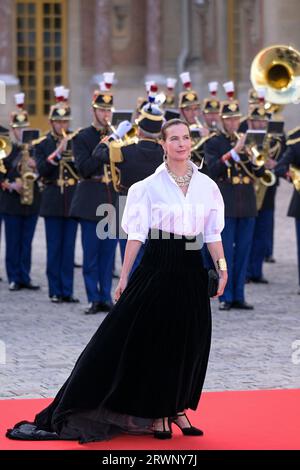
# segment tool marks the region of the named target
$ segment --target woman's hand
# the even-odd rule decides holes
[[[227,271],[221,271],[223,272],[219,272],[219,281],[217,294],[212,298],[216,298],[222,295],[223,295],[224,290],[226,286],[228,277]]]
[[[128,277],[126,276],[121,276],[119,282],[115,291],[115,297],[114,297],[116,302],[118,301],[121,295],[125,289],[127,285],[128,281]]]

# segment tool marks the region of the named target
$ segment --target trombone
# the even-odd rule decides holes
[[[63,130],[62,128],[61,132],[63,136],[64,139],[67,139],[67,149],[62,152],[62,156],[65,161],[70,161],[68,162],[74,161],[74,158],[72,150],[69,146],[69,143],[72,139],[78,132],[79,131],[75,131],[68,134],[67,133],[64,128]]]
[[[257,197],[260,201],[262,198],[261,205],[263,200],[267,187],[273,186],[276,182],[276,177],[273,172],[268,169],[264,169],[264,174],[260,177],[255,176],[254,174],[249,171],[244,162],[240,161],[238,162],[244,170],[255,182]],[[257,169],[262,167],[266,163],[267,157],[268,147],[265,145],[261,152],[255,144],[249,146],[245,146],[246,151],[249,156],[249,160]],[[237,132],[233,132],[238,141],[243,135]],[[265,187],[264,192],[260,189],[262,186]]]

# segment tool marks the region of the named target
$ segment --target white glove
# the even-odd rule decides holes
[[[230,152],[232,158],[235,162],[239,162],[240,161],[240,157],[238,153],[233,149],[231,149]]]
[[[117,138],[122,139],[126,133],[130,131],[132,128],[132,124],[127,120],[123,121],[118,125],[118,126],[115,133]]]

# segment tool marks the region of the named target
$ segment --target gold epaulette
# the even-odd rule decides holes
[[[300,131],[300,126],[297,127],[293,129],[288,132],[287,131],[287,136],[290,137],[297,132]]]
[[[47,137],[47,135],[45,135],[38,138],[39,139],[35,139],[32,141],[32,145],[36,145],[40,143],[46,139]]]

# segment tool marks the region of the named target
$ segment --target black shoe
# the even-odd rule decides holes
[[[235,301],[233,302],[231,307],[235,309],[252,310],[254,309],[253,305],[246,303],[248,302],[242,301]]]
[[[223,302],[220,302],[219,306],[219,310],[227,310],[227,311],[231,309],[232,305],[231,302],[221,301]]]
[[[12,291],[17,291],[21,290],[21,288],[20,284],[19,284],[15,282],[10,282],[9,285],[9,290]]]
[[[276,263],[276,261],[273,256],[268,256],[266,257],[265,257],[264,261],[268,263]]]
[[[99,302],[100,306],[102,312],[108,312],[112,309],[114,305],[112,303],[108,302]]]
[[[38,285],[34,285],[31,281],[27,284],[25,284],[21,283],[20,286],[22,289],[35,290],[39,290],[40,288],[40,286]]]
[[[172,433],[170,425],[170,421],[169,418],[161,418],[161,422],[159,423],[161,428],[162,429],[154,429],[153,433],[154,437],[155,438],[163,440],[172,438]]]
[[[253,277],[249,279],[250,281],[250,282],[262,284],[268,284],[269,282],[268,280],[263,277]]]
[[[61,296],[53,295],[54,296],[50,296],[50,301],[53,303],[62,303],[62,298]]]
[[[103,311],[101,307],[102,307],[102,303],[100,302],[92,302],[87,309],[85,309],[84,313],[87,315],[91,314],[95,314],[99,312]]]
[[[79,299],[75,298],[72,296],[63,296],[61,299],[62,302],[71,303],[78,303],[80,302]]]
[[[188,418],[185,413],[178,413],[175,418],[171,418],[171,423],[173,423],[178,426],[184,435],[189,436],[201,436],[204,434],[203,431],[191,425],[191,424]]]

